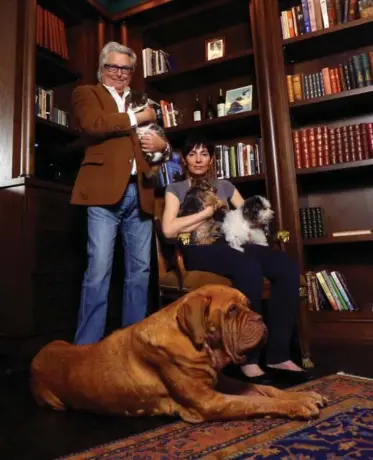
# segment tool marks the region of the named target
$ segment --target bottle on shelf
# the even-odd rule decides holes
[[[216,117],[216,112],[214,107],[212,101],[211,93],[209,93],[206,107],[206,118],[208,119],[212,119]]]
[[[199,95],[197,92],[196,96],[195,105],[193,113],[193,121],[201,121],[202,117],[202,107],[199,99]]]
[[[222,88],[219,88],[219,95],[217,101],[217,116],[220,117],[225,116],[225,101],[223,96],[223,92]]]

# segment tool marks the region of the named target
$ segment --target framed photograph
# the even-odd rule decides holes
[[[224,56],[225,52],[225,39],[224,37],[220,37],[218,38],[214,38],[206,40],[205,45],[205,57],[207,61],[209,61],[215,59],[221,58]]]
[[[226,115],[229,115],[252,110],[252,100],[253,86],[251,85],[246,86],[226,91]]]

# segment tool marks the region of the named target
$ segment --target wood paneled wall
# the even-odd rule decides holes
[[[0,180],[9,179],[12,177],[12,162],[14,123],[20,124],[20,113],[16,113],[15,106],[15,96],[19,89],[17,87],[17,74],[21,73],[21,69],[16,65],[17,49],[17,26],[18,16],[17,16],[20,0],[1,0],[0,28],[0,131]]]

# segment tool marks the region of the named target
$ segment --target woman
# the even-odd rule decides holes
[[[266,348],[266,371],[270,374],[289,377],[295,382],[307,380],[307,374],[296,364],[290,360],[290,341],[297,314],[300,273],[296,262],[280,251],[273,250],[265,246],[250,244],[241,252],[231,248],[222,238],[212,245],[191,245],[182,247],[187,269],[213,272],[231,279],[234,287],[238,289],[250,299],[252,309],[260,313],[264,276],[271,281],[271,294],[268,305],[268,319],[267,324],[269,333]],[[207,207],[203,210],[192,215],[178,217],[180,206],[190,186],[190,178],[206,176],[213,158],[214,150],[213,145],[203,138],[187,139],[182,151],[183,161],[187,171],[188,179],[167,186],[165,197],[165,208],[162,221],[163,232],[167,238],[175,238],[181,233],[195,231],[204,220],[213,216],[215,210],[211,207]],[[244,199],[230,181],[223,180],[214,181],[218,197],[229,202],[235,209],[243,204]],[[250,380],[264,383],[267,376],[256,359],[241,366],[242,374]]]

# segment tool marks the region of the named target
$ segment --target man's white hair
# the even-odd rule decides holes
[[[130,48],[117,42],[112,41],[107,43],[103,48],[100,54],[99,61],[99,65],[97,73],[98,82],[102,83],[102,78],[104,66],[107,62],[109,53],[113,52],[128,55],[131,59],[131,63],[135,69],[137,58],[135,52]]]

